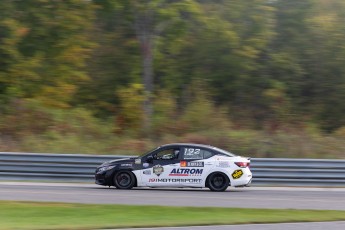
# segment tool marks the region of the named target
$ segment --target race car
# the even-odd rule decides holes
[[[95,172],[95,183],[100,185],[109,186],[114,186],[118,189],[130,189],[134,187],[188,187],[201,188],[206,187],[213,191],[225,191],[229,186],[236,187],[240,187],[249,186],[252,180],[252,174],[250,170],[250,158],[238,156],[219,148],[207,145],[184,143],[175,143],[163,145],[141,156],[110,161],[104,163],[98,167]]]

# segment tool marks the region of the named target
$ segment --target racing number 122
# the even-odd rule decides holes
[[[184,156],[185,155],[190,156],[195,155],[199,155],[200,151],[200,149],[189,148],[185,148]]]

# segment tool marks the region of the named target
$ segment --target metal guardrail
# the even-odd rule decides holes
[[[92,155],[70,154],[45,154],[23,153],[0,153],[0,180],[32,181],[89,182],[93,183],[94,179],[94,171],[97,166],[106,161],[128,157],[129,156],[109,155]],[[251,169],[253,173],[253,186],[259,185],[296,186],[323,186],[328,187],[341,186],[345,186],[345,160],[311,159],[266,158],[251,158]]]
[[[315,159],[299,159],[277,158],[252,158],[251,170],[253,173],[253,185],[277,185],[300,186],[311,186],[340,187],[345,187],[345,160]]]

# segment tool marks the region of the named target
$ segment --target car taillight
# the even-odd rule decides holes
[[[235,162],[236,165],[241,168],[249,167],[250,165],[250,163],[248,162]]]

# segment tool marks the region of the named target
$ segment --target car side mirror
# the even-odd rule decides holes
[[[146,160],[146,162],[151,163],[153,162],[153,156],[148,156]]]

